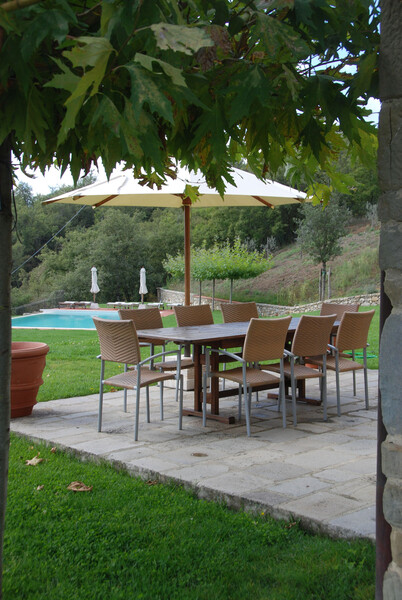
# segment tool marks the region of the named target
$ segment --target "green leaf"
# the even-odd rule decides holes
[[[196,202],[199,198],[199,187],[188,184],[186,184],[184,191],[184,196],[190,198],[190,199],[192,203]]]
[[[26,118],[26,139],[30,137],[32,132],[33,132],[42,151],[45,151],[46,147],[46,135],[45,133],[48,127],[43,102],[40,93],[35,86],[32,86],[28,99]]]
[[[354,93],[354,97],[357,98],[363,94],[371,88],[372,81],[376,74],[378,67],[378,54],[373,52],[361,58],[358,64],[358,72],[354,79],[354,82],[352,88]]]
[[[125,102],[123,117],[124,126],[121,131],[128,152],[133,159],[134,162],[139,161],[143,158],[144,155],[139,138],[138,123],[134,115],[132,103],[127,99]]]
[[[237,88],[229,87],[228,92],[229,93],[235,90],[235,95],[232,101],[229,116],[229,123],[233,124],[249,114],[251,105],[256,101],[263,107],[269,104],[272,91],[271,84],[265,76],[260,68],[257,66],[248,70],[239,80],[234,82]]]
[[[201,48],[215,45],[208,34],[202,29],[198,27],[181,26],[164,23],[151,24],[151,28],[155,36],[158,47],[162,50],[171,50],[175,52],[181,52],[188,55],[192,55]]]
[[[160,85],[158,86],[153,76],[143,69],[131,64],[123,65],[129,72],[131,79],[131,99],[133,103],[134,114],[138,118],[144,104],[148,104],[151,112],[155,112],[173,124],[174,120],[171,104],[164,94]]]
[[[68,132],[75,127],[76,117],[80,109],[83,104],[85,99],[83,95],[68,103],[67,108],[66,114],[62,122],[57,140],[58,146],[66,140]]]
[[[183,72],[179,69],[166,62],[151,56],[139,53],[135,54],[134,61],[139,63],[143,67],[153,73],[153,64],[159,65],[166,75],[172,80],[173,84],[183,87],[187,87],[186,81],[183,76]]]
[[[57,9],[49,9],[42,12],[31,22],[29,26],[24,32],[21,44],[21,52],[24,60],[28,60],[46,37],[50,37],[50,39],[54,39],[59,43],[65,40],[70,27],[71,15],[67,16],[64,12]],[[72,13],[75,22],[76,20],[74,13]]]
[[[62,54],[71,61],[74,67],[81,67],[85,70],[88,67],[92,66],[93,68],[85,72],[76,89],[67,101],[67,103],[74,101],[80,96],[85,94],[91,89],[90,96],[94,95],[98,90],[102,82],[110,56],[115,52],[114,48],[106,38],[84,37],[77,38],[78,45],[70,51],[66,51]]]
[[[103,95],[100,100],[100,101],[91,121],[91,127],[96,127],[99,123],[108,127],[111,132],[118,136],[120,132],[120,126],[121,116],[118,110],[112,100],[108,97]]]
[[[54,75],[52,79],[48,82],[44,84],[44,87],[52,87],[66,90],[72,93],[76,88],[80,80],[80,77],[76,75],[59,59],[53,58],[54,61],[63,73]]]

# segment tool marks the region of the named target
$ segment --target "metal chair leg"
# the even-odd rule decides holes
[[[146,404],[147,418],[147,422],[150,423],[150,408],[149,391],[149,386],[146,386]]]
[[[162,380],[160,383],[160,416],[162,422],[164,420],[163,403],[164,384]]]
[[[103,405],[103,386],[104,374],[105,364],[103,360],[101,362],[100,387],[99,397],[98,418],[98,432],[101,432],[102,421]]]

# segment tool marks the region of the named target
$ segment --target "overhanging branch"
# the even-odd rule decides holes
[[[20,9],[26,8],[26,7],[31,5],[40,3],[41,0],[10,0],[10,1],[3,3],[5,4],[0,4],[0,8],[4,11],[9,12]]]

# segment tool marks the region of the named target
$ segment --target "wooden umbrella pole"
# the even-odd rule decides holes
[[[184,267],[185,271],[184,275],[185,289],[185,305],[188,306],[190,305],[190,293],[191,271],[191,252],[190,229],[190,220],[191,200],[188,198],[183,199],[184,213]]]

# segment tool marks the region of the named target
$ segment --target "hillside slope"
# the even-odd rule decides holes
[[[251,299],[262,302],[294,305],[301,302],[310,302],[318,300],[318,282],[320,270],[320,265],[313,265],[308,256],[301,255],[300,247],[295,244],[274,253],[272,268],[256,278],[251,280],[234,282],[233,300],[244,300]],[[366,223],[361,223],[350,227],[349,233],[342,241],[343,254],[327,264],[331,272],[331,297],[339,297],[363,293],[370,293],[378,291],[380,286],[380,274],[378,262],[379,228],[373,229]],[[229,282],[220,282],[216,289],[216,297],[228,298],[229,288]],[[211,286],[206,283],[203,286],[203,294],[211,294]]]

